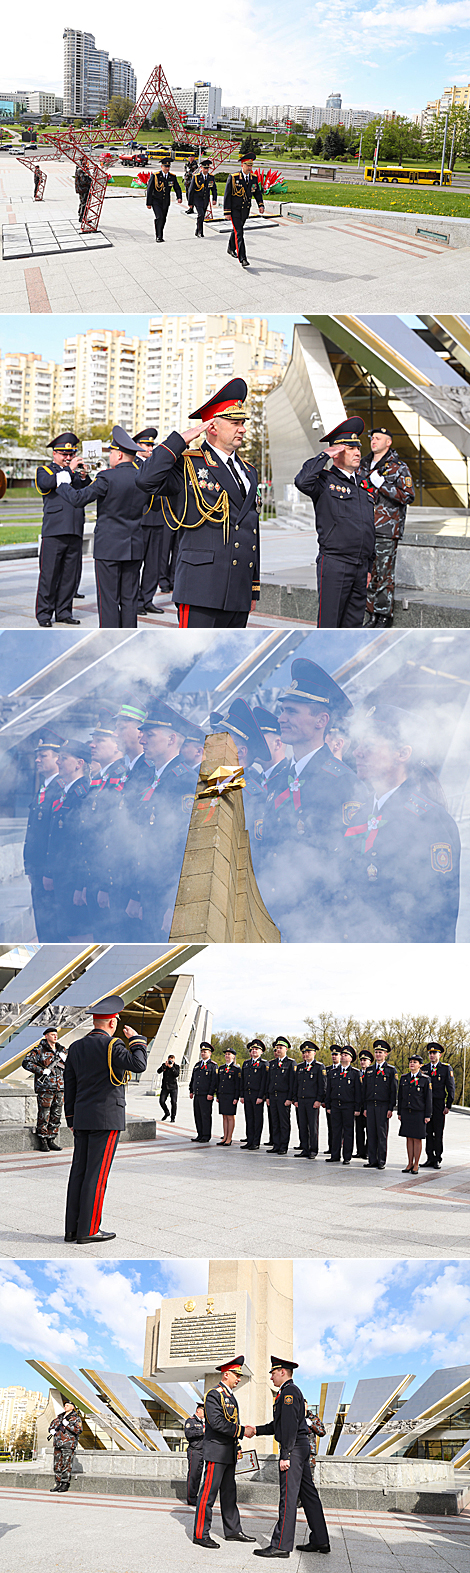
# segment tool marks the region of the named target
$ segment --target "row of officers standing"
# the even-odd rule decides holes
[[[455,1082],[451,1066],[441,1059],[443,1046],[435,1042],[427,1043],[428,1062],[415,1050],[409,1056],[409,1070],[398,1079],[396,1068],[387,1061],[391,1046],[383,1039],[374,1040],[373,1049],[360,1051],[358,1069],[354,1047],[331,1045],[331,1065],[327,1067],[316,1058],[317,1045],[308,1039],[301,1046],[302,1060],[300,1064],[290,1055],[290,1040],[280,1035],[273,1044],[274,1059],[266,1062],[264,1042],[255,1038],[248,1046],[250,1057],[238,1066],[235,1051],[227,1047],[222,1067],[212,1061],[212,1044],[202,1042],[199,1060],[192,1073],[189,1087],[197,1133],[192,1141],[205,1146],[211,1141],[213,1108],[216,1102],[223,1120],[223,1135],[217,1146],[231,1147],[238,1104],[243,1104],[247,1137],[240,1145],[248,1152],[261,1148],[265,1107],[269,1124],[268,1152],[283,1156],[288,1152],[291,1135],[291,1111],[295,1107],[299,1136],[298,1157],[313,1160],[319,1153],[319,1108],[326,1108],[330,1154],[326,1162],[350,1165],[356,1136],[356,1155],[365,1159],[367,1168],[385,1169],[390,1121],[396,1108],[400,1121],[399,1134],[407,1140],[408,1164],[404,1172],[417,1174],[422,1143],[426,1139],[426,1167],[441,1167],[445,1119],[455,1098]]]

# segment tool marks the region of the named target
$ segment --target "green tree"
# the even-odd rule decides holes
[[[335,128],[330,128],[325,138],[323,148],[323,152],[325,160],[332,160],[341,156],[345,151],[345,141],[343,132]]]
[[[155,129],[160,130],[167,129],[167,123],[165,115],[162,109],[160,108],[151,116],[151,124]]]
[[[382,129],[379,151],[379,163],[404,162],[408,159],[417,162],[422,161],[424,150],[422,131],[418,126],[401,116],[385,122]],[[362,157],[370,162],[373,157],[381,118],[377,118],[364,129],[362,147]]]
[[[317,134],[312,144],[312,153],[316,156],[321,155],[323,148],[323,142],[321,134]]]
[[[19,419],[17,410],[12,405],[6,404],[0,408],[0,439],[6,443],[10,443],[21,444],[22,439],[21,432],[21,424]]]
[[[108,106],[107,120],[109,125],[115,127],[123,127],[126,123],[134,107],[133,102],[128,98],[122,97],[118,95],[113,95],[109,101]]]
[[[260,144],[252,135],[248,134],[242,140],[240,146],[240,155],[249,158],[257,158]]]
[[[317,1044],[324,1063],[329,1064],[331,1060],[330,1047],[332,1043],[351,1044],[358,1055],[363,1048],[371,1048],[375,1037],[383,1037],[391,1046],[391,1060],[400,1075],[408,1069],[408,1060],[413,1049],[424,1056],[427,1041],[440,1041],[444,1050],[443,1058],[452,1065],[456,1084],[456,1102],[461,1103],[465,1064],[465,1104],[470,1103],[470,1022],[452,1021],[449,1017],[440,1022],[437,1016],[407,1016],[361,1021],[353,1016],[337,1016],[334,1011],[322,1011],[315,1017],[305,1018],[308,1033]]]

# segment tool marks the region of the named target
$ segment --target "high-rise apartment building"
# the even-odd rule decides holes
[[[120,423],[128,430],[134,430],[136,411],[141,402],[146,360],[146,343],[137,337],[127,339],[123,330],[90,330],[65,340],[63,375],[63,411],[87,416],[92,424]]]
[[[61,410],[62,390],[62,368],[51,361],[46,363],[39,355],[32,353],[6,353],[0,360],[0,403],[11,408],[15,413],[22,431],[27,434],[32,434],[42,426],[49,424]]]
[[[27,1445],[32,1445],[35,1435],[37,1417],[46,1407],[47,1397],[40,1391],[31,1391],[19,1386],[0,1388],[0,1438],[5,1450],[13,1450],[20,1440]]]
[[[171,92],[178,108],[183,115],[203,117],[207,123],[211,123],[221,117],[222,88],[213,86],[210,82],[196,81],[191,89],[185,89],[178,87],[172,87]]]
[[[63,34],[64,44],[64,115],[93,119],[106,108],[110,97],[116,94],[136,100],[136,77],[130,62],[110,58],[108,51],[96,48],[94,34],[66,27]]]

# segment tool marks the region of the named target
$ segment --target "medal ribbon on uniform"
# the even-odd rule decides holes
[[[279,808],[283,802],[291,800],[295,812],[299,811],[301,807],[301,799],[300,788],[304,783],[304,779],[297,776],[288,775],[289,786],[275,799],[274,804],[275,809]]]
[[[362,853],[368,852],[374,843],[383,817],[381,816],[372,816],[368,819],[367,824],[348,828],[345,833],[345,837],[350,837],[362,834],[366,837],[362,850],[361,848]]]
[[[225,792],[245,787],[246,783],[243,773],[243,767],[234,768],[227,766],[219,766],[214,769],[206,779],[208,785],[199,788],[197,806],[202,809],[205,805],[202,800],[206,798],[210,798],[209,810],[202,824],[208,823],[213,816],[218,799]]]

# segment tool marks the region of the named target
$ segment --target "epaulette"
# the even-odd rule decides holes
[[[184,458],[188,457],[193,458],[200,456],[205,457],[202,448],[197,449],[187,448],[183,452],[182,457]]]
[[[338,775],[342,773],[340,769],[337,760],[336,762],[333,757],[330,763],[330,761],[325,762],[322,766],[322,771],[329,774]]]
[[[408,811],[420,816],[425,814],[434,806],[438,807],[438,804],[434,805],[431,801],[419,794],[411,794],[405,803],[405,807]]]

